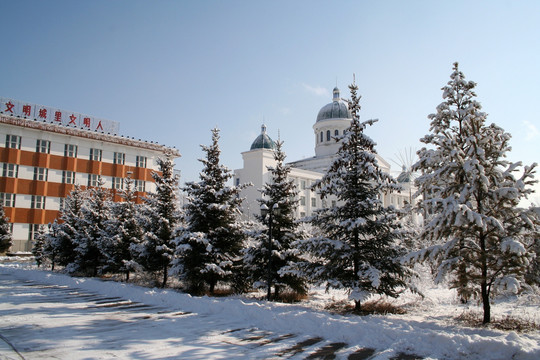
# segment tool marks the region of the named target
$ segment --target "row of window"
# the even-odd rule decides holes
[[[10,193],[0,193],[0,203],[4,207],[16,207],[16,194]],[[31,195],[31,200],[30,209],[45,209],[45,204],[46,196],[36,195]],[[120,178],[113,178],[113,184],[112,188],[118,190],[124,188],[124,179]],[[145,192],[145,182],[136,180],[134,182],[134,189],[139,192]],[[92,178],[96,185],[88,185],[91,186],[97,186],[98,178]],[[60,198],[61,206],[65,198]],[[59,207],[62,208],[62,206]]]
[[[8,177],[17,178],[19,171],[19,165],[7,163],[3,163],[2,170],[2,177]],[[48,169],[46,168],[34,167],[34,172],[33,181],[48,181]],[[62,183],[70,184],[74,184],[76,173],[72,171],[62,170]],[[123,189],[124,180],[123,178],[113,177],[112,186],[113,189]],[[98,186],[99,175],[95,174],[88,174],[88,186]],[[137,191],[145,191],[145,180],[134,180],[134,184]]]
[[[15,207],[16,201],[16,194],[6,193],[0,193],[0,204],[4,207]],[[31,198],[31,203],[30,208],[35,209],[45,209],[45,201],[46,197],[44,196],[36,195],[32,195]]]
[[[332,140],[331,130],[327,130],[326,133],[326,141],[328,141]],[[324,133],[322,130],[320,133],[320,142],[324,142]],[[339,136],[339,130],[335,129],[337,130],[334,130],[334,135],[335,137]],[[345,135],[345,131],[347,130],[343,130],[343,135]]]
[[[8,148],[21,149],[21,136],[7,134],[6,137],[5,147]],[[50,154],[51,142],[48,140],[36,139],[36,152]],[[77,157],[78,146],[74,144],[64,144],[64,157]],[[89,154],[89,160],[98,161],[102,161],[102,149],[91,148]],[[124,165],[125,163],[125,153],[119,152],[114,152],[113,157],[113,163]],[[136,156],[136,167],[147,168],[147,157],[143,156]]]

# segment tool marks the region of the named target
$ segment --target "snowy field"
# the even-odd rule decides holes
[[[147,315],[142,338],[130,339],[133,333],[125,330],[114,333],[115,341],[122,341],[122,336],[127,345],[116,351],[103,345],[107,338],[98,346],[89,338],[82,336],[71,338],[64,333],[51,330],[71,326],[83,321],[66,309],[55,309],[53,305],[47,310],[54,320],[46,326],[41,325],[39,334],[46,334],[43,339],[29,339],[42,346],[53,346],[66,351],[57,353],[58,358],[108,359],[113,358],[167,359],[296,358],[306,358],[306,354],[287,353],[282,350],[294,343],[289,337],[295,336],[297,343],[305,339],[322,338],[324,344],[347,344],[334,354],[338,358],[349,358],[361,348],[376,349],[370,359],[392,359],[403,353],[427,359],[511,359],[534,360],[540,359],[540,331],[521,333],[483,328],[470,328],[454,319],[465,312],[481,312],[480,306],[459,304],[453,291],[433,286],[428,280],[418,284],[426,298],[407,293],[392,302],[404,306],[408,313],[402,315],[379,315],[363,316],[331,314],[323,309],[326,304],[345,299],[345,294],[337,292],[312,291],[309,300],[295,305],[274,303],[243,297],[212,298],[208,297],[193,297],[173,290],[150,289],[134,285],[96,279],[76,278],[37,269],[31,265],[18,262],[4,262],[0,267],[0,279],[7,278],[79,289],[108,298],[120,298],[176,312],[191,314],[178,319]],[[25,329],[23,322],[37,319],[29,319],[24,315],[40,306],[39,301],[25,302],[26,296],[17,296],[4,286],[4,291],[0,293],[0,334],[15,344],[11,330],[15,327]],[[538,296],[499,299],[494,305],[492,317],[496,319],[511,316],[540,323],[540,314]],[[230,335],[238,329],[255,329],[259,332],[281,340],[267,346],[255,346],[237,341]],[[84,327],[91,325],[93,334],[111,334],[111,319],[98,318],[100,313],[90,323],[86,317]],[[128,323],[132,314],[121,321]],[[0,355],[1,360],[9,357]]]

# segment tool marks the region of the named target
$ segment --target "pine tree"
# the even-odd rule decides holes
[[[76,239],[78,239],[83,226],[82,221],[83,216],[82,209],[87,197],[87,192],[81,188],[78,184],[74,188],[65,199],[60,218],[62,222],[56,226],[56,231],[49,232],[50,237],[47,242],[47,253],[52,262],[53,267],[55,263],[66,267],[67,272],[72,272],[76,271],[75,258]]]
[[[73,239],[76,245],[74,249],[75,255],[74,263],[76,271],[87,273],[97,276],[99,272],[105,264],[105,260],[103,253],[105,242],[110,236],[107,232],[106,223],[110,216],[110,191],[104,188],[104,181],[100,176],[97,186],[88,189],[88,196],[81,209],[80,225],[77,236]]]
[[[357,94],[357,87],[354,83],[349,86],[351,93],[349,104],[352,116],[351,124],[344,134],[335,140],[341,140],[341,145],[335,159],[322,179],[314,185],[322,199],[337,198],[335,206],[317,210],[311,220],[312,224],[320,229],[322,235],[314,237],[303,243],[303,247],[312,255],[312,261],[303,265],[308,275],[317,283],[326,283],[327,288],[346,289],[350,291],[350,297],[355,303],[356,312],[361,310],[361,302],[371,294],[384,294],[390,296],[397,296],[399,287],[405,286],[404,277],[408,271],[400,264],[401,249],[396,244],[399,234],[400,225],[394,207],[384,207],[380,198],[383,193],[389,193],[401,189],[393,178],[381,170],[376,159],[375,143],[363,133],[367,126],[373,124],[375,120],[359,122],[359,98]]]
[[[158,158],[159,173],[153,171],[152,176],[156,185],[156,191],[150,194],[144,199],[146,206],[146,227],[143,240],[140,244],[133,247],[134,252],[138,252],[137,261],[145,270],[152,272],[161,272],[163,277],[161,283],[161,287],[165,287],[167,283],[170,266],[174,256],[175,248],[174,237],[175,239],[175,230],[179,221],[179,212],[177,202],[178,182],[178,178],[173,172],[174,165],[172,157],[165,153],[165,158]]]
[[[139,220],[138,212],[139,208],[136,203],[135,189],[133,180],[128,176],[124,181],[125,188],[118,191],[123,201],[115,203],[111,206],[111,217],[106,224],[107,231],[110,236],[104,243],[103,252],[106,258],[106,267],[107,271],[124,273],[126,277],[126,281],[129,281],[130,272],[136,268],[132,249],[138,245],[143,237],[143,230]]]
[[[244,186],[227,186],[227,182],[232,176],[231,171],[224,166],[220,164],[219,133],[219,129],[212,129],[212,146],[201,146],[206,155],[206,159],[200,159],[204,166],[200,175],[200,181],[186,183],[185,190],[188,197],[188,202],[185,207],[185,226],[177,240],[178,248],[177,254],[178,260],[175,267],[181,279],[185,281],[191,293],[203,293],[206,284],[213,295],[217,283],[231,281],[240,270],[241,262],[241,253],[245,236],[239,219],[241,199],[238,194]]]
[[[275,167],[269,167],[271,178],[270,182],[265,184],[261,191],[263,198],[258,202],[263,206],[273,210],[272,219],[272,229],[271,244],[269,237],[269,227],[270,215],[263,219],[260,215],[258,219],[266,225],[262,230],[256,233],[254,241],[246,251],[244,260],[251,280],[255,283],[256,287],[266,287],[268,291],[268,297],[271,298],[271,287],[274,286],[274,298],[279,298],[280,289],[284,288],[292,290],[299,294],[305,294],[307,290],[306,279],[294,270],[296,266],[301,260],[299,250],[292,246],[294,242],[302,238],[303,233],[298,229],[298,225],[294,219],[294,214],[299,202],[297,189],[293,179],[287,178],[292,168],[284,164],[285,154],[282,149],[283,142],[277,141],[274,153]]]
[[[44,243],[43,248],[43,257],[49,260],[51,266],[51,270],[54,271],[57,262],[59,257],[60,248],[56,245],[60,243],[60,239],[59,234],[61,226],[57,221],[56,218],[53,223],[49,223],[49,228],[45,235]]]
[[[435,114],[428,115],[431,121],[430,133],[420,140],[429,146],[418,151],[419,159],[413,168],[422,172],[416,183],[424,198],[419,209],[430,215],[423,229],[422,238],[440,243],[416,254],[417,258],[435,257],[439,259],[439,279],[448,272],[454,273],[451,284],[465,301],[470,297],[481,297],[484,314],[483,323],[491,321],[490,300],[492,290],[503,287],[517,289],[529,262],[530,250],[534,236],[538,237],[539,224],[538,217],[532,209],[521,209],[518,204],[532,192],[533,177],[535,164],[525,167],[521,175],[515,176],[522,163],[511,163],[504,159],[510,150],[509,141],[511,136],[495,124],[486,125],[486,114],[482,112],[480,103],[475,100],[475,82],[467,81],[455,62],[450,82],[442,88],[444,102],[439,105]]]
[[[44,225],[40,225],[37,233],[34,237],[34,240],[32,250],[36,263],[40,267],[43,263],[46,258],[45,250],[45,246],[47,233],[45,229]]]
[[[5,215],[4,208],[2,203],[0,203],[0,253],[3,253],[9,250],[12,245],[12,235],[10,229],[10,224],[7,217]]]

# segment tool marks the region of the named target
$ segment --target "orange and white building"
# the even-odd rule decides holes
[[[99,176],[105,180],[105,186],[111,188],[114,201],[120,201],[115,191],[123,187],[124,178],[128,176],[135,180],[135,184],[139,197],[156,189],[151,174],[158,169],[157,158],[167,154],[177,158],[181,155],[176,149],[152,142],[116,135],[119,127],[118,123],[80,114],[4,98],[0,98],[0,202],[3,203],[6,215],[12,225],[13,244],[9,252],[14,253],[31,251],[32,241],[40,225],[53,222],[59,215],[65,198],[77,184],[83,186],[96,186]]]

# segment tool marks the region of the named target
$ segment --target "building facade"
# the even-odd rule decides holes
[[[341,144],[335,140],[336,136],[343,134],[350,125],[352,118],[347,102],[341,98],[339,90],[336,86],[333,90],[332,102],[322,107],[318,113],[313,129],[315,137],[315,156],[288,163],[291,167],[289,178],[294,180],[297,187],[299,204],[296,214],[297,219],[309,216],[317,209],[335,205],[336,199],[329,198],[322,200],[312,188],[313,184],[322,177],[333,161]],[[253,186],[244,189],[241,195],[245,199],[243,205],[244,216],[248,219],[260,214],[260,210],[258,201],[261,197],[260,189],[272,180],[268,168],[276,165],[273,155],[275,144],[266,132],[266,127],[263,125],[259,136],[253,141],[250,150],[242,153],[243,161],[243,168],[234,170],[234,176],[236,184],[252,182]],[[392,205],[397,208],[401,208],[412,201],[412,195],[415,191],[411,178],[402,173],[397,178],[404,188],[401,193],[381,194],[382,199],[385,206]],[[380,156],[376,155],[379,166],[385,173],[391,173],[390,164]]]
[[[32,243],[40,225],[51,223],[58,218],[65,198],[77,184],[84,187],[96,186],[100,177],[105,181],[105,187],[110,187],[114,201],[121,201],[116,191],[123,188],[124,179],[129,176],[133,179],[139,197],[156,189],[151,174],[158,169],[157,158],[166,155],[180,157],[178,150],[155,143],[110,134],[103,131],[89,129],[84,126],[69,126],[58,122],[27,118],[25,113],[18,114],[8,111],[10,104],[5,101],[0,104],[0,183],[0,202],[3,203],[6,215],[12,225],[13,244],[9,252],[14,253],[31,251]]]

